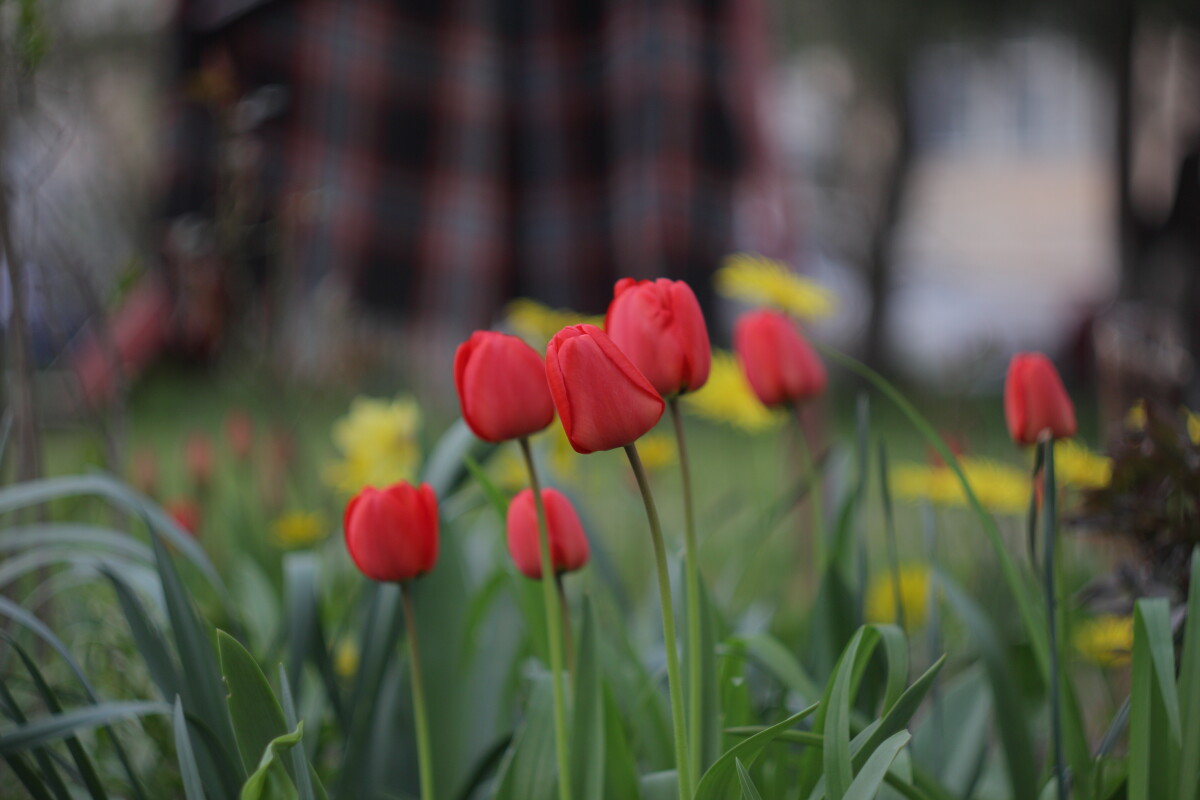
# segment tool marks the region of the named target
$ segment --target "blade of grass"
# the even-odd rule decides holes
[[[907,730],[901,730],[887,739],[873,752],[851,784],[844,795],[845,800],[872,800],[876,797],[893,762],[902,748],[907,745],[911,737]]]
[[[754,784],[749,774],[740,759],[735,759],[735,763],[743,800],[762,800],[761,795]]]
[[[173,727],[181,777],[185,793],[186,800],[205,800],[205,795],[189,734],[181,698],[176,695],[173,716]]]
[[[935,429],[895,387],[878,373],[859,361],[833,348],[818,342],[812,343],[824,355],[849,369],[869,381],[903,413],[918,432],[935,450],[955,475],[996,556],[1004,580],[1016,605],[1043,677],[1049,680],[1049,655],[1044,628],[1035,601],[1005,545],[995,521],[985,509],[972,488],[956,456]]]
[[[1179,763],[1180,769],[1177,793],[1179,800],[1196,800],[1200,787],[1200,546],[1193,549],[1191,557],[1190,585],[1183,639],[1183,649],[1178,681],[1179,712],[1182,729],[1182,739]]]

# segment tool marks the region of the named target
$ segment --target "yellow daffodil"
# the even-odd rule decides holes
[[[1095,664],[1106,667],[1119,667],[1129,662],[1133,643],[1133,620],[1132,616],[1102,615],[1083,621],[1076,626],[1072,634],[1072,643],[1077,652],[1085,659]]]
[[[754,433],[777,427],[783,423],[785,415],[765,408],[753,393],[732,353],[714,349],[709,378],[706,384],[696,392],[684,395],[684,402],[690,410],[699,415],[717,421],[733,425],[750,433]]]
[[[995,512],[1017,514],[1027,510],[1032,490],[1031,478],[1025,471],[1010,465],[983,458],[961,457],[959,461],[968,482],[976,496],[984,507]],[[914,464],[898,464],[890,473],[892,493],[900,500],[927,500],[936,506],[966,507],[967,499],[957,476],[949,467]]]
[[[716,290],[723,296],[757,305],[765,305],[778,308],[802,319],[819,319],[831,316],[836,311],[836,299],[832,292],[814,281],[795,274],[784,263],[753,254],[739,253],[727,257],[723,265],[715,274]]]
[[[325,477],[327,484],[346,494],[352,494],[365,486],[386,486],[401,480],[415,480],[421,454],[417,438],[421,422],[421,411],[413,399],[405,397],[388,400],[360,397],[352,402],[349,413],[333,424],[333,438],[342,459],[326,466]]]
[[[528,298],[519,298],[510,302],[505,309],[505,319],[509,328],[532,346],[543,349],[551,337],[563,328],[572,325],[586,323],[603,328],[604,320],[602,316],[589,316],[570,309],[555,309]]]
[[[1082,489],[1098,489],[1109,485],[1112,473],[1112,459],[1097,454],[1073,440],[1062,440],[1055,443],[1055,456],[1056,476],[1062,485]]]
[[[1185,408],[1184,412],[1186,419],[1186,428],[1189,436],[1193,444],[1200,445],[1200,415]]]
[[[279,546],[287,549],[308,547],[324,538],[329,531],[324,517],[318,512],[292,511],[279,516],[272,524],[272,534],[275,541]]]
[[[360,657],[359,646],[351,638],[344,638],[336,646],[333,658],[333,665],[335,673],[339,676],[346,679],[353,677],[357,673]]]
[[[896,606],[896,588],[898,582],[900,601],[903,606],[905,628],[912,630],[923,625],[928,616],[930,585],[930,570],[922,565],[910,564],[899,566],[894,577],[891,569],[875,574],[868,585],[864,602],[864,614],[868,622],[884,624],[899,623],[899,616]]]
[[[650,432],[637,441],[637,448],[644,467],[650,471],[660,470],[677,463],[677,450],[674,437],[665,433]]]
[[[1147,414],[1144,400],[1140,399],[1127,411],[1124,422],[1127,429],[1134,431],[1143,431],[1147,423]]]

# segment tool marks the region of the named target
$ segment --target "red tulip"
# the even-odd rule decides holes
[[[199,504],[194,500],[187,498],[179,498],[168,504],[164,509],[176,523],[182,529],[194,537],[198,537],[202,514]]]
[[[194,433],[189,435],[185,443],[184,453],[185,469],[192,482],[198,486],[205,487],[211,482],[214,470],[215,459],[212,442],[208,436],[202,433]]]
[[[707,380],[711,362],[711,351],[705,322],[694,293],[685,282],[665,279],[636,281],[625,277],[616,283],[605,321],[605,331],[663,397],[698,390]]]
[[[541,492],[547,520],[551,562],[556,573],[570,572],[582,568],[589,559],[589,545],[580,520],[571,502],[559,491],[547,488]],[[532,489],[525,489],[516,495],[509,506],[506,525],[508,550],[519,571],[534,580],[542,578],[538,522]]]
[[[227,442],[231,452],[238,460],[246,460],[249,456],[253,447],[254,435],[254,427],[252,419],[246,411],[238,410],[229,413],[225,420],[225,430]]]
[[[406,482],[400,482],[382,490],[367,486],[349,501],[344,514],[344,532],[347,548],[353,561],[361,572],[372,580],[392,582],[406,581],[424,574],[434,567],[438,553],[438,510],[437,499],[431,487],[425,483],[417,488]]]
[[[743,315],[734,326],[734,346],[741,367],[752,389],[762,403],[767,406],[790,405],[821,394],[827,385],[826,371],[820,359],[800,333],[790,318],[779,312],[768,310],[758,310]]]
[[[1077,428],[1073,406],[1051,361],[1042,353],[1022,353],[1013,356],[1008,369],[1005,387],[1005,415],[1011,437],[1019,444],[1034,444],[1043,433],[1048,432],[1054,439],[1074,436]]]
[[[566,434],[573,448],[583,454],[630,445],[658,423],[665,407],[663,399],[637,368],[604,332],[592,325],[581,324],[564,328],[551,339],[547,347],[546,370],[549,388]]]
[[[490,331],[477,331],[457,349],[454,365],[455,380],[464,419],[478,438],[495,443],[528,436],[545,428],[554,420],[554,406],[547,384],[543,359],[534,349],[517,337]]]

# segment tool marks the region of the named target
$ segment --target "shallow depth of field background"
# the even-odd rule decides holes
[[[1194,2],[767,2],[739,20],[746,30],[720,40],[734,47],[753,90],[737,114],[757,138],[746,150],[753,161],[731,186],[728,253],[762,253],[826,289],[835,301],[830,312],[804,321],[807,335],[856,355],[902,388],[959,454],[1011,468],[1006,477],[1028,473],[1030,455],[1011,444],[1004,426],[1001,390],[1008,357],[1020,350],[1043,350],[1057,363],[1079,413],[1079,443],[1101,458],[1142,397],[1167,409],[1200,408],[1193,357],[1200,345],[1200,17]],[[356,202],[339,172],[354,160],[331,157],[323,165],[338,190],[257,206],[256,159],[270,160],[254,128],[224,135],[224,182],[206,222],[239,226],[228,240],[247,248],[240,274],[226,263],[216,273],[247,276],[262,261],[269,278],[228,281],[217,294],[219,322],[199,335],[200,344],[168,343],[115,381],[110,395],[94,404],[82,394],[76,374],[82,341],[118,324],[129,298],[148,277],[201,274],[166,243],[174,223],[166,204],[179,145],[175,117],[198,75],[223,76],[220,56],[182,78],[176,3],[170,0],[0,0],[0,220],[9,230],[27,287],[23,302],[30,365],[6,360],[6,408],[29,391],[37,424],[34,435],[15,426],[4,465],[6,479],[110,470],[175,512],[194,513],[195,536],[247,606],[269,604],[284,552],[312,548],[339,565],[337,587],[352,586],[338,527],[348,487],[375,478],[338,433],[350,424],[365,437],[397,437],[383,472],[411,468],[459,415],[452,383],[452,349],[477,327],[515,325],[509,304],[518,294],[580,316],[603,314],[608,297],[569,294],[571,258],[517,292],[498,292],[482,311],[430,313],[403,297],[382,305],[362,300],[360,272],[289,246],[288,227],[302,216]],[[788,425],[715,418],[689,409],[703,570],[726,613],[742,630],[801,631],[815,588],[804,534],[810,508],[787,502],[799,461]],[[635,642],[660,636],[637,490],[616,452],[578,457],[559,439],[558,424],[537,442],[551,482],[577,501],[597,554],[580,586],[603,583],[626,610]],[[937,467],[921,437],[889,403],[862,399],[866,385],[831,365],[832,390],[810,410],[809,431],[827,453],[828,492],[832,498],[852,480],[860,419],[869,419],[871,452],[883,441],[892,469]],[[935,547],[940,562],[989,606],[1006,603],[995,566],[963,505],[917,489],[894,497],[901,561],[923,561]],[[1122,533],[1068,525],[1068,585],[1076,591],[1125,564],[1152,573]],[[1095,666],[1079,672],[1089,733],[1099,735],[1127,691],[1127,674]],[[667,420],[647,456],[668,531],[681,528],[678,480]],[[472,514],[467,558],[480,573],[495,549],[478,541],[501,533],[480,492],[458,498]],[[864,530],[867,577],[886,569],[878,475],[871,475]],[[728,348],[732,321],[746,306],[713,290],[704,273],[713,346]],[[994,506],[1013,553],[1025,553],[1023,508],[1018,502]],[[515,453],[497,452],[482,467],[504,492],[521,486]],[[941,645],[913,634],[914,664],[923,669],[958,633],[949,621]],[[228,100],[244,116],[278,101],[270,86]],[[454,309],[474,277],[445,284],[432,307]],[[7,280],[0,301],[11,346],[14,296]],[[351,672],[357,654],[330,631],[340,664]],[[268,619],[251,643],[270,648],[277,633]],[[249,448],[244,454],[232,429],[249,423]],[[106,673],[116,689],[145,677]],[[219,32],[198,37],[219,53]],[[370,263],[384,273],[410,265]]]

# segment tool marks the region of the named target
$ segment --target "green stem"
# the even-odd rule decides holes
[[[528,471],[538,520],[540,561],[542,578],[543,600],[546,612],[546,621],[554,705],[555,747],[558,769],[558,787],[560,800],[572,800],[564,695],[562,681],[562,655],[563,651],[561,610],[552,577],[554,572],[550,551],[548,525],[540,485],[528,439],[523,436],[519,441]]]
[[[679,457],[685,521],[685,598],[687,614],[687,659],[689,676],[688,693],[688,741],[693,776],[701,772],[702,732],[702,646],[700,616],[700,588],[697,545],[694,514],[694,501],[684,427],[677,397],[672,397],[668,403],[674,427]]]
[[[562,616],[562,627],[568,677],[574,678],[575,673],[575,649],[571,623],[570,607],[564,586],[564,574],[560,572],[555,572],[555,583]]]
[[[825,551],[822,498],[822,487],[804,428],[802,416],[802,406],[796,405],[794,417],[799,450],[804,467],[809,477],[808,490],[812,520],[813,561],[815,568],[814,578],[819,581],[825,570]]]
[[[432,759],[428,721],[423,684],[417,629],[411,599],[409,583],[404,581],[400,585],[410,659],[410,672],[418,753],[419,774],[421,789],[421,800],[434,800]]]
[[[1049,647],[1050,676],[1051,720],[1055,776],[1058,800],[1067,800],[1067,790],[1063,754],[1062,720],[1060,690],[1061,671],[1058,629],[1056,558],[1057,540],[1056,488],[1053,439],[1045,436],[1038,445],[1044,451],[1043,522],[1044,550],[1044,588],[1046,600]]]
[[[662,615],[670,701],[672,715],[678,791],[681,800],[690,800],[694,793],[686,736],[686,730],[671,590],[664,541],[658,515],[647,478],[635,445],[631,443],[624,448],[641,492],[650,528],[655,557]]]

